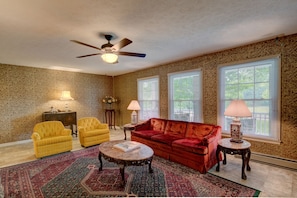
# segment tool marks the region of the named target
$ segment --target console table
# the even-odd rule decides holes
[[[106,109],[105,112],[105,120],[107,124],[108,122],[109,128],[115,127],[113,128],[116,129],[115,126],[115,109]]]
[[[62,122],[64,126],[70,126],[70,127],[72,131],[72,136],[74,133],[77,137],[77,132],[76,128],[75,131],[73,125],[76,125],[77,128],[77,119],[76,112],[59,112],[55,113],[49,112],[44,112],[42,115],[42,121],[60,121]]]

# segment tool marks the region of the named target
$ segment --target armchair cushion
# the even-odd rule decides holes
[[[36,142],[36,145],[39,146],[47,145],[52,144],[60,143],[70,141],[72,141],[72,137],[70,136],[55,136],[57,137],[45,138]]]

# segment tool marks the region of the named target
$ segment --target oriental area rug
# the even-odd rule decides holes
[[[209,197],[255,197],[259,196],[260,191],[242,185],[211,174],[201,174],[197,171],[173,162],[154,156],[152,164],[153,173],[149,173],[148,166],[130,166],[125,168],[125,174],[126,184],[122,186],[122,180],[119,168],[116,164],[103,160],[103,170],[99,172],[98,150],[98,146],[96,146],[77,151],[64,153],[29,162],[0,169],[1,186],[6,197],[37,197],[46,197],[50,198],[57,197],[135,197],[196,197],[200,196]]]

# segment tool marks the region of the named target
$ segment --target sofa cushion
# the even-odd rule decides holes
[[[196,138],[200,140],[201,140],[206,136],[211,133],[214,128],[214,126],[213,125],[198,123],[188,123],[187,131],[186,132],[185,137],[188,138]]]
[[[164,133],[165,134],[181,138],[184,138],[185,136],[186,131],[188,122],[183,121],[169,120],[168,119]]]
[[[180,137],[168,135],[169,134],[161,134],[159,135],[155,135],[151,137],[152,140],[166,144],[171,146],[173,141],[180,139]]]
[[[202,141],[196,138],[185,138],[183,139],[175,140],[172,144],[172,149],[175,150],[181,150],[193,153],[200,154],[206,154],[208,153],[208,149],[207,146],[204,146]]]
[[[161,131],[163,132],[166,126],[167,120],[163,119],[156,118],[152,118],[150,119],[151,125],[151,130],[156,131]]]
[[[142,131],[132,131],[131,134],[135,135],[133,136],[141,137],[145,139],[151,139],[152,136],[160,134],[163,134],[163,132],[151,130],[144,130]]]

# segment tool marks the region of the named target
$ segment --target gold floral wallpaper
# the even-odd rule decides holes
[[[64,110],[67,102],[69,109],[77,112],[77,118],[88,116],[94,116],[103,121],[104,119],[103,115],[104,107],[101,100],[107,95],[112,95],[112,77],[89,74],[69,72],[36,68],[10,65],[0,64],[0,88],[1,92],[0,97],[0,143],[3,143],[31,139],[32,130],[35,124],[42,121],[42,113],[50,110],[52,106],[56,109]],[[63,90],[69,90],[74,101],[63,101],[59,100]]]
[[[251,151],[297,160],[297,72],[297,34],[288,36],[239,47],[214,53],[204,55],[193,58],[155,67],[115,77],[114,83],[116,96],[122,100],[119,106],[121,114],[119,120],[120,124],[130,123],[130,116],[131,112],[126,109],[131,99],[137,99],[137,79],[158,75],[160,79],[160,118],[168,118],[168,83],[167,74],[180,71],[201,68],[203,73],[203,106],[204,122],[207,123],[217,124],[217,118],[218,110],[217,106],[218,80],[217,73],[218,69],[218,65],[280,54],[281,56],[281,144],[276,144],[254,141],[250,141],[252,144]]]

